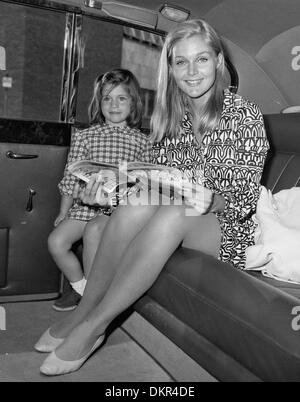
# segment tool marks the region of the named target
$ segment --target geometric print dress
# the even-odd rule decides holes
[[[58,185],[61,195],[72,196],[75,184],[81,181],[67,171],[69,164],[75,161],[87,159],[100,162],[111,163],[117,163],[121,161],[135,161],[150,162],[150,158],[152,145],[147,136],[139,130],[128,127],[111,126],[107,124],[97,124],[83,130],[75,130],[72,136],[70,148],[63,178]],[[100,214],[110,215],[110,210],[104,207],[90,206],[82,203],[80,199],[74,199],[72,205],[67,214],[67,218],[85,221],[89,220]]]
[[[218,212],[216,216],[220,224],[221,234],[221,243],[219,259],[241,269],[245,268],[245,249],[254,243],[254,231],[256,227],[252,217],[255,212],[260,192],[260,182],[265,161],[269,146],[265,131],[263,118],[258,106],[225,89],[223,109],[218,127],[213,131],[204,133],[200,145],[193,134],[192,124],[188,112],[184,117],[178,138],[164,138],[160,143],[153,146],[153,162],[176,166],[195,182],[200,183],[214,192],[223,196],[225,200],[225,208],[222,213]]]

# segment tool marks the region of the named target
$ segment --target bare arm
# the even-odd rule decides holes
[[[60,210],[60,214],[62,214],[66,215],[66,214],[72,205],[73,201],[73,197],[71,196],[63,195],[61,198]]]

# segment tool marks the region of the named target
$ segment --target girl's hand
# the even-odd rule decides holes
[[[54,223],[54,227],[58,226],[65,218],[66,217],[66,213],[59,213],[59,214],[55,220]]]
[[[103,181],[99,181],[98,175],[94,175],[96,176],[92,176],[87,184],[85,188],[80,188],[80,185],[78,184],[75,185],[73,195],[74,198],[78,198],[85,204],[99,206],[110,206],[109,199],[107,195],[103,190]]]

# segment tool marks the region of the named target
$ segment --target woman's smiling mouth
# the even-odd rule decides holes
[[[189,86],[198,86],[202,81],[202,79],[198,79],[196,80],[185,80],[185,83]]]

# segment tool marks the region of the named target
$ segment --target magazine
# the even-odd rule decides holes
[[[129,162],[121,162],[117,164],[91,161],[92,160],[82,160],[71,163],[67,169],[79,179],[88,182],[92,176],[97,177],[97,181],[102,181],[102,190],[110,197],[117,193],[122,197],[134,186],[138,189],[146,188],[156,190],[156,193],[163,194],[173,200],[181,201],[185,199],[189,205],[197,209],[197,193],[199,190],[199,184],[194,184],[179,170],[175,167],[157,164],[147,163],[137,161]],[[201,198],[201,190],[198,194]]]
[[[90,160],[82,160],[71,163],[67,169],[74,175],[87,183],[89,181],[91,176],[97,173],[101,173],[102,171],[109,170],[116,172],[130,172],[138,170],[142,170],[146,171],[153,170],[159,170],[174,171],[178,169],[171,167],[163,165],[148,163],[141,162],[137,161],[129,162],[124,161],[117,164],[113,163],[98,162]]]
[[[80,160],[70,164],[68,168],[69,172],[76,176],[78,178],[88,183],[92,176],[97,175],[99,181],[103,181],[105,190],[109,193],[116,191],[119,186],[126,184],[133,184],[143,182],[150,177],[155,179],[156,175],[160,180],[179,181],[182,179],[182,174],[178,169],[169,166],[136,161],[130,162],[121,162],[117,164],[111,163],[98,162],[89,160]],[[156,174],[156,173],[164,171],[164,174]]]

